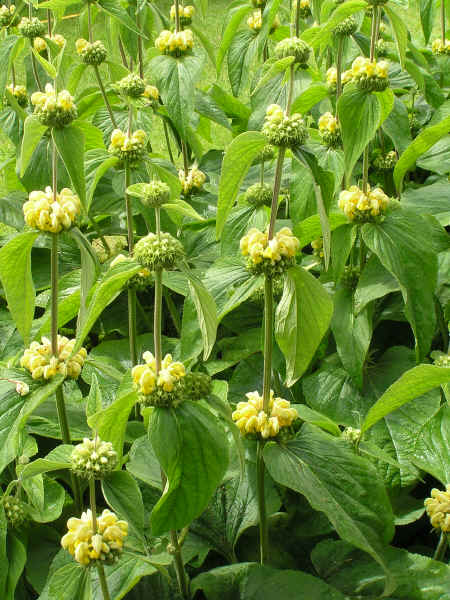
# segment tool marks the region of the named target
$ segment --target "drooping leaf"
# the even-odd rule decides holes
[[[35,290],[31,270],[31,249],[38,235],[36,232],[26,232],[16,236],[0,249],[0,279],[5,293],[8,306],[16,326],[24,341],[25,345],[28,345],[35,307]]]
[[[106,500],[113,511],[128,522],[134,534],[141,538],[144,538],[145,521],[144,518],[144,507],[141,492],[137,483],[129,472],[121,470],[115,470],[102,480],[102,490]]]
[[[86,188],[84,168],[84,157],[85,137],[82,130],[73,124],[60,129],[56,128],[52,128],[52,136],[59,154],[65,166],[70,177],[75,191],[79,197],[83,206],[86,206]]]
[[[309,273],[300,267],[290,268],[286,274],[283,295],[276,310],[275,323],[275,336],[278,344],[286,359],[286,383],[289,387],[295,383],[308,367],[318,347],[330,324],[333,310],[332,302],[323,286]]]
[[[38,118],[32,115],[31,115],[26,118],[24,125],[24,131],[22,141],[20,158],[18,161],[18,168],[22,178],[30,162],[32,156],[39,142],[47,129],[47,127],[41,124]]]
[[[152,511],[151,524],[153,535],[159,535],[173,529],[181,529],[192,521],[202,513],[222,479],[228,463],[228,442],[224,431],[214,416],[199,404],[185,401],[176,410],[157,408],[152,413],[149,428],[149,436],[158,459],[166,474],[168,483],[163,495]]]

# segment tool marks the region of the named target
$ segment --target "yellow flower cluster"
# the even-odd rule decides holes
[[[200,190],[203,186],[206,180],[206,176],[205,173],[198,169],[199,168],[195,165],[189,170],[187,176],[182,168],[178,173],[182,188],[183,195],[189,195],[195,190]]]
[[[116,156],[122,161],[127,161],[130,166],[134,165],[144,156],[147,139],[147,134],[142,130],[137,130],[133,132],[131,136],[119,129],[116,129],[112,131],[111,140],[108,150],[110,153]]]
[[[194,6],[190,5],[186,6],[179,5],[179,15],[180,21],[183,26],[191,23],[195,10]],[[170,17],[173,22],[176,18],[176,10],[175,5],[172,5],[170,11]]]
[[[269,409],[268,415],[263,409],[263,397],[259,395],[257,391],[246,393],[247,401],[238,403],[236,409],[232,414],[232,419],[234,420],[242,435],[252,434],[256,434],[264,439],[276,437],[279,433],[281,428],[286,427],[290,427],[298,417],[296,409],[292,408],[289,401],[278,397],[274,398],[274,393],[272,389],[270,392]]]
[[[444,54],[450,55],[450,40],[448,39],[445,40],[445,44],[442,40],[443,39],[438,38],[433,41],[432,46],[432,50],[433,54],[438,55],[446,55]]]
[[[431,497],[426,499],[424,503],[426,508],[426,511],[430,519],[431,524],[435,529],[439,529],[444,532],[450,533],[450,484],[447,484],[445,492],[435,488],[431,490]]]
[[[151,271],[145,267],[140,270],[134,276],[129,279],[127,283],[127,287],[136,289],[138,288],[143,289],[148,286],[151,282]],[[132,258],[121,253],[116,255],[109,265],[111,269],[118,264],[132,261]]]
[[[8,91],[15,97],[19,105],[23,107],[28,104],[28,100],[26,87],[22,85],[18,85],[14,86],[11,84],[7,86]]]
[[[316,257],[322,258],[324,257],[323,244],[323,239],[321,238],[317,238],[319,239],[314,240],[311,242],[311,246],[313,250],[313,255],[318,256]]]
[[[331,133],[336,133],[339,128],[339,124],[337,118],[333,116],[331,112],[327,112],[320,116],[318,123],[319,131],[327,131]]]
[[[99,561],[106,564],[112,564],[118,560],[123,548],[124,539],[128,534],[128,522],[118,519],[115,514],[106,508],[97,519],[97,531],[94,532],[93,520],[91,511],[89,508],[79,519],[74,517],[70,518],[67,523],[68,532],[61,538],[61,546],[71,554],[77,562],[84,566],[89,566]]]
[[[299,241],[288,227],[283,227],[280,231],[279,230],[269,242],[268,237],[268,231],[263,232],[255,228],[251,228],[245,236],[240,241],[240,246],[242,254],[249,257],[248,269],[259,273],[265,272],[269,275],[279,274],[294,264],[295,257],[300,247]]]
[[[159,99],[159,92],[158,88],[152,85],[146,85],[145,89],[142,95],[145,98],[151,101],[158,101]]]
[[[45,92],[34,92],[31,97],[31,102],[35,107],[35,113],[44,125],[51,126],[63,126],[68,124],[76,118],[77,114],[75,105],[72,96],[67,90],[63,90],[57,94],[52,85],[48,83],[45,87]]]
[[[77,39],[75,45],[77,53],[80,57],[82,61],[86,64],[97,66],[106,60],[107,54],[106,48],[102,42],[98,40],[92,43],[87,40],[83,38]]]
[[[270,104],[267,109],[262,132],[267,138],[269,143],[276,146],[283,146],[291,148],[301,145],[305,142],[307,135],[307,131],[304,120],[299,113],[294,113],[289,115],[277,104]]]
[[[161,369],[156,374],[156,359],[150,351],[143,353],[144,364],[136,365],[132,370],[133,382],[140,393],[144,395],[149,395],[158,387],[167,392],[173,392],[175,383],[185,376],[185,367],[181,362],[173,361],[172,356],[168,353],[161,362]]]
[[[42,336],[41,343],[35,341],[31,343],[30,347],[26,349],[20,361],[20,365],[25,368],[30,372],[33,379],[43,379],[47,380],[59,374],[75,379],[80,375],[85,360],[87,356],[86,348],[82,348],[72,357],[73,349],[75,345],[75,339],[70,340],[66,337],[58,335],[57,352],[57,356],[53,356],[52,351],[52,345],[50,339]]]
[[[262,10],[258,9],[253,12],[247,20],[248,27],[256,32],[258,32],[262,29]],[[273,33],[281,24],[277,14],[271,26],[270,33]]]
[[[389,203],[389,198],[380,187],[372,190],[367,186],[367,193],[365,193],[357,186],[351,186],[349,190],[345,190],[340,193],[338,205],[348,218],[353,221],[369,221],[378,216],[384,212]]]
[[[369,91],[383,91],[389,84],[389,80],[388,73],[389,63],[383,60],[378,62],[375,60],[372,61],[366,57],[359,56],[352,62],[351,72],[353,80],[359,88]]]
[[[46,42],[44,38],[39,37],[35,37],[33,41],[33,46],[36,51],[41,54],[42,53],[46,51],[48,47]]]
[[[162,53],[176,56],[180,56],[190,51],[193,47],[194,40],[192,31],[188,29],[183,30],[185,31],[173,32],[169,30],[163,30],[155,41],[155,47]]]
[[[300,17],[305,18],[309,17],[311,14],[310,0],[300,0],[299,9],[299,13]]]
[[[30,193],[28,201],[24,203],[23,208],[24,217],[26,224],[42,231],[48,231],[53,233],[57,233],[72,226],[76,218],[80,213],[80,199],[70,189],[64,188],[54,197],[53,192],[51,187],[47,187],[44,191],[34,191]]]
[[[319,119],[318,124],[319,131],[322,139],[325,144],[330,147],[335,147],[339,145],[341,137],[340,132],[340,128],[339,123],[337,117],[333,116],[331,112],[327,112],[322,115]]]
[[[11,6],[2,5],[0,8],[0,27],[8,27],[12,24],[16,17],[15,15],[16,11],[16,6],[12,4]]]
[[[326,77],[326,82],[330,90],[335,90],[337,83],[337,70],[335,67],[331,67],[327,70]],[[341,80],[342,86],[350,82],[353,78],[351,70],[348,70],[341,73]]]

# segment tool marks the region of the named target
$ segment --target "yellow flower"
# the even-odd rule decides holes
[[[19,364],[30,372],[33,379],[43,379],[48,380],[58,374],[75,379],[79,376],[87,355],[85,348],[81,348],[73,357],[72,354],[75,344],[75,339],[70,340],[66,337],[58,335],[57,348],[57,356],[53,355],[51,341],[45,337],[41,337],[41,343],[35,341],[25,350]]]
[[[97,529],[94,533],[93,520],[91,510],[89,509],[78,518],[71,517],[67,522],[68,532],[61,538],[61,546],[71,554],[77,562],[84,566],[89,566],[98,560],[108,564],[112,564],[117,561],[122,551],[124,540],[128,533],[128,522],[118,519],[114,513],[106,509],[97,518]]]
[[[142,95],[144,97],[150,100],[155,100],[155,101],[159,100],[159,93],[158,89],[154,86],[150,85],[146,85],[145,89]]]
[[[257,391],[246,393],[247,401],[238,403],[236,409],[232,414],[232,419],[234,420],[242,435],[251,434],[259,434],[261,438],[266,439],[276,437],[282,427],[290,427],[297,418],[298,414],[296,410],[290,406],[290,402],[281,398],[275,398],[273,390],[271,390],[268,406],[268,414],[263,409],[263,398]]]
[[[156,360],[152,353],[148,351],[143,354],[144,364],[136,365],[132,370],[133,383],[140,394],[148,396],[158,388],[166,392],[172,392],[177,382],[185,376],[185,366],[180,362],[173,361],[172,355],[167,354],[161,362],[161,367],[158,374],[156,372]]]
[[[327,70],[326,77],[327,85],[331,87],[335,86],[337,82],[337,70],[335,67],[331,67]]]
[[[388,197],[381,188],[376,188],[372,191],[368,185],[366,195],[361,189],[356,186],[351,186],[349,190],[345,190],[340,193],[338,204],[339,207],[350,220],[368,221],[372,217],[378,216],[384,212],[388,205],[389,201]]]
[[[424,503],[426,508],[426,511],[430,519],[431,524],[435,529],[439,529],[446,533],[450,533],[450,484],[447,484],[445,492],[435,488],[431,490],[431,497],[426,499]]]
[[[63,48],[66,42],[65,38],[60,34],[56,34],[50,37],[51,41],[53,42],[61,49]]]
[[[262,12],[259,8],[258,10],[254,11],[247,20],[247,23],[249,27],[255,31],[259,31],[261,29],[262,25]]]
[[[80,55],[83,51],[89,44],[89,42],[85,39],[81,38],[77,40],[75,44],[77,53]]]
[[[318,124],[320,131],[327,131],[331,133],[335,133],[339,127],[339,125],[336,117],[333,116],[331,112],[327,112],[322,115],[319,119]]]
[[[43,191],[34,191],[29,194],[29,200],[23,204],[23,208],[24,218],[27,225],[45,231],[57,233],[72,226],[77,216],[80,214],[81,206],[78,196],[73,193],[70,189],[64,188],[54,199],[52,189],[48,187]]]
[[[195,190],[200,190],[203,186],[206,180],[206,176],[194,163],[193,168],[189,169],[187,176],[184,170],[180,169],[178,174],[179,178],[182,188],[183,194],[187,195],[191,194]]]
[[[44,52],[47,48],[47,44],[45,40],[44,39],[40,37],[36,37],[33,41],[33,46],[35,50],[39,53],[40,53]]]

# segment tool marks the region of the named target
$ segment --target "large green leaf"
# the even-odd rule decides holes
[[[406,54],[408,39],[408,29],[404,19],[397,14],[390,6],[386,6],[384,10],[390,21],[396,44],[400,61],[402,68],[405,68]]]
[[[4,96],[5,88],[7,84],[8,78],[11,59],[13,51],[15,47],[19,40],[22,42],[21,38],[15,35],[6,35],[6,37],[1,39],[0,46],[0,62],[3,66],[0,73],[0,106],[2,105]]]
[[[447,135],[450,129],[450,116],[447,116],[438,124],[426,127],[405,150],[400,157],[394,169],[394,180],[397,190],[401,192],[402,183],[405,175],[410,168],[412,168],[417,159],[428,150],[443,137]]]
[[[182,529],[202,513],[222,479],[228,464],[228,441],[224,430],[212,413],[197,403],[186,401],[175,410],[158,408],[153,411],[149,426],[149,436],[158,459],[167,477],[167,485],[163,495],[152,511],[151,524],[153,535],[160,535],[170,530]]]
[[[309,273],[302,268],[297,266],[289,269],[286,275],[283,295],[276,310],[275,323],[275,336],[278,344],[286,359],[286,385],[291,386],[298,380],[308,367],[318,347],[330,324],[333,311],[333,304],[324,287]]]
[[[402,153],[412,141],[411,133],[409,123],[408,111],[404,103],[400,99],[395,98],[393,109],[383,124],[383,130],[391,139],[398,153]]]
[[[158,88],[167,111],[181,137],[186,140],[188,132],[195,110],[195,85],[199,69],[199,58],[192,56],[187,56],[183,58],[176,58],[169,56],[159,56],[154,58],[151,62],[152,71],[156,74]]]
[[[230,213],[243,181],[251,164],[259,153],[267,143],[267,139],[262,133],[254,131],[248,131],[236,137],[229,146],[226,152],[223,160],[219,186],[219,193],[216,224],[216,231],[218,240],[222,233],[227,218]]]
[[[241,22],[246,15],[251,12],[252,8],[248,5],[241,5],[233,8],[230,12],[230,17],[227,21],[227,24],[222,36],[217,56],[217,74],[219,74],[221,70],[223,62],[229,47]]]
[[[361,228],[364,241],[372,252],[376,254],[383,265],[396,279],[400,286],[405,303],[405,313],[412,327],[416,340],[416,352],[419,361],[427,354],[434,334],[435,324],[434,292],[436,284],[437,270],[437,260],[436,255],[430,243],[431,236],[427,220],[408,210],[395,205],[382,222],[374,224],[366,224]]]
[[[369,411],[362,426],[362,431],[366,431],[371,427],[379,420],[408,402],[443,384],[450,382],[450,369],[427,364],[422,364],[406,372],[396,381],[391,385]]]
[[[323,43],[329,40],[335,27],[350,16],[366,8],[366,4],[361,0],[348,0],[345,3],[338,5],[324,25],[320,26],[313,26],[302,33],[301,38],[304,40],[314,48],[318,48]]]
[[[203,360],[206,361],[210,355],[214,345],[216,337],[218,322],[216,305],[213,298],[200,280],[193,276],[188,274],[188,281],[191,298],[194,304],[197,314],[198,321],[203,341]]]
[[[0,249],[0,278],[6,297],[9,310],[19,332],[24,340],[25,345],[28,345],[35,307],[35,290],[31,270],[31,249],[39,233],[33,232],[28,232],[17,235]]]
[[[59,569],[53,574],[50,580],[48,594],[47,596],[48,600],[82,600],[84,595],[84,588],[86,583],[90,578],[90,571],[84,568],[73,560]]]
[[[137,27],[136,23],[129,15],[125,9],[124,9],[119,0],[98,0],[98,4],[100,5],[102,9],[113,17],[123,25],[127,28],[135,33],[137,33],[143,37],[146,38],[145,34]]]
[[[57,148],[59,154],[71,179],[75,191],[78,195],[83,206],[86,204],[86,188],[84,168],[84,154],[85,138],[83,132],[74,124],[60,129],[52,128],[52,136]]]
[[[425,40],[424,42],[428,44],[432,31],[433,27],[434,13],[435,4],[437,4],[431,0],[419,0],[420,19]]]
[[[245,29],[240,31],[235,35],[229,48],[227,59],[228,74],[233,95],[238,96],[240,91],[244,89],[248,82],[257,53],[259,36],[256,36],[252,30]]]
[[[125,597],[133,597],[127,595],[137,584],[142,578],[153,574],[157,571],[156,567],[152,565],[148,558],[133,553],[129,553],[125,551],[118,562],[111,566],[105,568],[108,589],[111,596],[112,600],[120,600]],[[92,600],[104,600],[104,598],[98,576],[93,569],[92,581]]]
[[[313,83],[296,98],[292,104],[291,111],[293,113],[297,112],[302,114],[306,113],[323,99],[328,96],[329,92],[328,87],[322,83]]]
[[[346,168],[346,174],[347,180],[350,180],[351,173],[355,164],[361,155],[367,145],[374,136],[380,124],[381,114],[381,110],[380,103],[376,95],[359,90],[355,85],[347,85],[345,90],[338,102],[338,113],[341,127]]]
[[[19,449],[20,441],[23,430],[30,415],[50,396],[55,393],[56,389],[60,386],[64,378],[60,375],[56,376],[48,383],[35,388],[30,394],[24,397],[18,397],[16,393],[8,407],[3,413],[0,418],[0,473],[16,456]]]
[[[115,512],[128,522],[134,534],[141,538],[144,537],[145,522],[144,515],[144,507],[141,492],[137,483],[129,472],[121,470],[116,470],[102,480],[102,490],[106,501],[112,509]]]
[[[47,127],[41,124],[38,118],[32,115],[31,115],[26,118],[24,125],[24,129],[21,147],[21,154],[17,166],[22,178],[30,162],[32,156],[39,142],[46,131]]]
[[[39,458],[23,466],[18,465],[17,472],[21,481],[23,481],[34,476],[52,471],[66,469],[70,469],[71,464],[70,461],[71,454],[73,450],[73,446],[69,445],[59,445],[44,458]]]
[[[434,417],[428,421],[423,427],[417,439],[413,452],[412,460],[417,466],[437,479],[445,486],[450,482],[450,407],[446,402]]]
[[[264,450],[264,460],[269,472],[276,481],[305,495],[314,509],[324,512],[342,538],[368,553],[388,571],[387,562],[384,557],[384,550],[394,534],[393,512],[387,494],[374,466],[367,460],[357,455],[348,444],[327,434],[306,423],[297,437],[282,446],[275,443],[267,444]],[[330,468],[330,457],[332,457],[332,468]]]
[[[16,588],[25,567],[27,559],[26,545],[24,539],[16,533],[10,532],[8,536],[8,555],[9,567],[7,572],[6,587],[4,597],[3,595],[4,600],[15,600],[16,596]]]
[[[311,556],[315,568],[321,577],[343,592],[347,598],[354,597],[355,590],[365,590],[362,597],[370,599],[381,597],[385,583],[385,575],[379,565],[363,554],[346,543],[338,541],[326,540],[319,543],[314,549]],[[384,551],[385,559],[397,585],[394,593],[388,597],[394,600],[449,600],[450,578],[450,567],[429,557],[411,553],[399,548],[387,547]]]
[[[331,327],[336,343],[338,353],[345,368],[359,389],[362,389],[363,379],[363,370],[372,335],[371,311],[369,306],[356,314],[352,290],[344,287],[336,292],[334,296],[334,312]]]

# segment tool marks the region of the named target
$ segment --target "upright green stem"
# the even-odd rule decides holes
[[[163,119],[163,127],[165,138],[167,148],[169,156],[170,162],[174,165],[175,163],[171,147],[168,128],[165,119]]]
[[[175,6],[175,24],[177,34],[181,29],[180,28],[180,23],[179,4],[179,0],[175,0],[174,4]]]
[[[176,531],[171,531],[170,534],[171,538],[171,542],[174,549],[174,556],[175,566],[180,592],[184,600],[188,600],[190,597],[189,588],[185,570],[182,558],[181,549],[178,540],[178,536]]]
[[[95,491],[95,479],[90,477],[89,482],[89,487],[90,505],[92,516],[92,523],[93,533],[94,535],[98,532],[97,519],[96,502]],[[108,588],[105,574],[103,565],[97,561],[97,570],[104,600],[111,600]]]
[[[375,56],[375,52],[377,33],[377,25],[379,14],[379,7],[374,5],[373,12],[371,33],[370,50],[370,61],[374,62]],[[362,189],[365,194],[367,192],[368,182],[369,158],[369,143],[364,150],[363,155],[363,174]]]
[[[93,44],[93,32],[92,23],[91,6],[91,2],[88,2],[87,8],[88,20],[88,30],[89,42]]]
[[[93,65],[94,70],[99,87],[106,107],[110,117],[112,123],[115,129],[117,127],[117,123],[106,93],[101,77],[98,65]],[[88,7],[90,4],[88,2]]]
[[[136,317],[136,292],[133,288],[128,288],[128,313],[129,337],[130,357],[132,366],[137,365],[137,350]],[[129,195],[125,192],[125,197],[127,220],[127,234],[129,254],[131,257],[134,249],[134,236],[133,219],[131,199]],[[130,168],[127,164],[125,167],[125,191],[131,183],[131,173]]]
[[[127,68],[128,70],[128,65],[124,48],[121,38],[119,36],[118,44],[119,50],[121,57],[122,62],[126,69]]]
[[[264,158],[261,162],[260,171],[260,182],[261,188],[264,184],[264,175],[265,163]]]
[[[363,173],[362,190],[365,194],[367,192],[368,182],[369,157],[369,143],[364,150],[363,155]]]
[[[337,77],[336,84],[336,105],[342,93],[342,65],[343,49],[343,45],[344,37],[339,34],[337,43],[336,70]],[[336,112],[337,115],[337,109]]]
[[[272,278],[266,275],[264,283],[264,360],[263,383],[263,408],[266,413],[269,413],[270,391],[271,387],[272,367],[273,339],[273,282]]]
[[[440,13],[441,27],[442,45],[443,44],[445,48],[446,33],[446,24],[445,5],[445,1],[447,0],[441,0],[441,9]]]
[[[183,166],[186,178],[188,176],[189,168],[189,164],[187,152],[187,148],[186,144],[184,140],[181,140],[181,144],[183,159]]]
[[[434,560],[439,561],[444,561],[445,556],[448,545],[448,535],[446,532],[442,531],[440,535],[440,537],[434,556],[433,555]]]
[[[39,91],[43,92],[43,88],[38,74],[36,60],[34,55],[32,51],[31,52],[31,60],[33,73],[36,84],[39,90]]]
[[[300,0],[297,0],[296,5],[295,25],[295,36],[298,37],[299,37],[300,29]]]
[[[143,40],[141,35],[138,35],[138,52],[139,74],[142,80],[143,78],[144,80],[144,59],[143,44]],[[140,30],[140,14],[139,9],[138,7],[136,14],[136,24],[138,29]]]
[[[48,8],[47,10],[47,29],[48,37],[51,37],[52,29],[52,21],[51,12]]]
[[[286,150],[285,147],[281,147],[280,146],[277,161],[273,193],[272,200],[271,213],[269,229],[268,235],[269,241],[273,237],[278,208],[278,200],[281,184],[283,164]]]
[[[268,526],[265,499],[265,488],[264,484],[265,466],[263,456],[264,442],[260,441],[257,444],[257,461],[256,465],[257,473],[257,487],[258,499],[259,521],[260,549],[260,563],[263,565],[267,563],[268,559],[269,544],[268,533]]]

